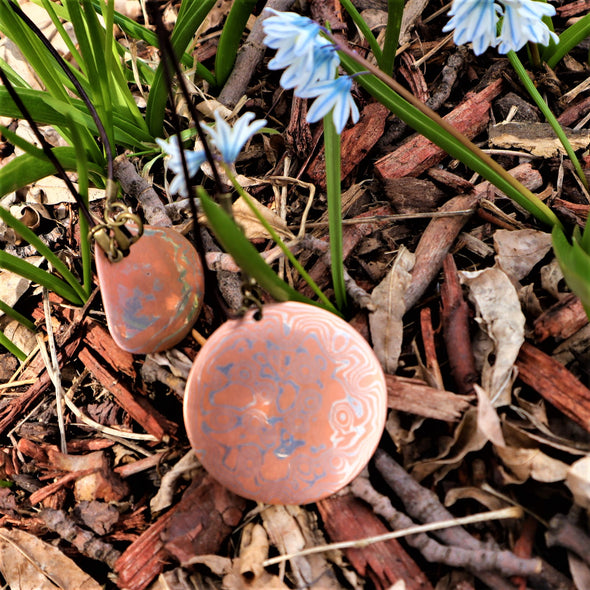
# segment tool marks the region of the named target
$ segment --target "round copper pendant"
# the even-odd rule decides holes
[[[184,419],[190,441],[205,468],[221,483],[237,494],[258,501],[281,504],[303,504],[316,501],[337,491],[351,481],[368,462],[379,442],[386,418],[386,385],[381,367],[369,344],[350,325],[331,313],[317,307],[297,302],[287,302],[264,306],[262,320],[256,321],[251,310],[242,319],[225,322],[207,341],[196,358],[189,375],[185,392]]]
[[[111,263],[100,248],[96,247],[96,266],[105,312],[110,333],[119,347],[132,353],[143,354],[160,351],[173,347],[187,335],[198,316],[204,292],[204,272],[198,254],[190,242],[179,233],[170,228],[145,227],[143,235],[130,249],[129,255],[119,262]]]

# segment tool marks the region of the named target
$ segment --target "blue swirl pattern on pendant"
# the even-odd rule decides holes
[[[243,319],[228,321],[210,337],[196,358],[187,381],[184,410],[185,424],[192,445],[206,469],[225,486],[239,495],[267,503],[302,504],[316,501],[333,493],[351,481],[365,466],[378,444],[386,418],[386,386],[381,366],[367,342],[348,323],[320,308],[296,302],[265,305],[262,320],[257,322],[250,311]]]
[[[138,354],[145,354],[170,348],[178,343],[187,335],[198,316],[204,293],[204,273],[199,255],[188,240],[171,228],[145,227],[142,237],[131,247],[129,255],[118,262],[111,263],[100,248],[96,247],[96,259],[97,271],[105,312],[110,333],[118,346],[127,351]]]

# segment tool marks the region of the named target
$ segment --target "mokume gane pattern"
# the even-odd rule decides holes
[[[333,493],[351,481],[366,465],[379,442],[386,418],[386,385],[381,367],[371,348],[361,335],[340,318],[320,308],[297,302],[264,305],[262,320],[257,322],[250,310],[243,319],[228,321],[212,335],[197,356],[189,376],[185,397],[185,422],[191,443],[204,466],[222,484],[239,495],[267,503],[302,504],[316,501]]]
[[[187,239],[171,228],[144,227],[144,232],[140,240],[131,246],[129,255],[119,262],[111,263],[100,248],[96,248],[96,264],[109,331],[120,348],[135,354],[145,354],[171,348],[187,335],[198,316],[204,292],[204,273],[198,253]]]

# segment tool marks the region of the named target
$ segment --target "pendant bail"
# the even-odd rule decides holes
[[[107,183],[104,216],[104,222],[96,225],[90,230],[89,235],[105,253],[110,262],[117,262],[128,256],[130,247],[143,235],[143,223],[140,217],[134,213],[122,203],[114,200],[117,193],[117,185],[110,179]],[[134,225],[133,232],[125,226],[129,224]]]

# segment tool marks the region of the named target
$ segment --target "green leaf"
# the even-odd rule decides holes
[[[241,42],[241,38],[248,20],[256,5],[258,0],[235,0],[231,8],[220,37],[217,50],[215,62],[215,77],[217,86],[223,85],[228,78],[236,58],[236,55]]]
[[[31,153],[23,154],[12,160],[7,164],[0,168],[0,197],[46,177],[55,174],[56,170],[43,153],[41,149],[38,156]],[[77,166],[76,148],[68,147],[58,147],[53,149],[56,156],[64,168],[68,171],[76,170]],[[97,176],[104,173],[103,169],[95,164],[90,165],[90,171]]]
[[[587,315],[590,319],[590,255],[584,251],[579,242],[580,237],[579,232],[576,227],[571,244],[567,239],[561,228],[554,227],[552,233],[552,238],[554,251],[559,264],[568,285],[574,294],[580,298]]]
[[[0,250],[0,267],[15,273],[25,278],[45,287],[61,296],[75,305],[82,305],[83,300],[70,285],[61,279],[33,265],[26,261]]]
[[[217,239],[225,250],[233,257],[236,263],[277,301],[293,300],[307,303],[321,307],[323,306],[302,295],[278,277],[272,269],[264,260],[227,213],[209,197],[205,190],[199,187],[198,194],[201,201],[201,205]]]
[[[171,38],[171,43],[176,56],[181,55],[186,49],[193,38],[196,31],[215,4],[217,0],[200,0],[199,2],[183,0]],[[153,137],[163,137],[163,121],[168,92],[162,64],[159,64],[149,95],[146,110],[146,122]]]
[[[27,359],[27,355],[16,345],[0,330],[0,345],[5,347],[9,352],[15,356],[22,362]]]
[[[581,43],[585,39],[590,36],[590,15],[589,13],[573,24],[560,34],[559,39],[559,43],[545,50],[543,55],[548,66],[553,69],[566,54]]]
[[[36,331],[35,324],[30,320],[15,310],[11,306],[7,305],[4,301],[0,300],[0,311],[10,317],[14,319],[33,332]]]

